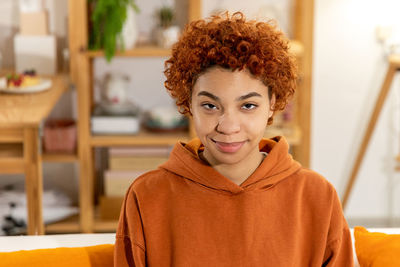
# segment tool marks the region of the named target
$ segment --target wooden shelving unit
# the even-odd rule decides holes
[[[113,136],[105,135],[92,135],[90,139],[90,144],[94,147],[110,146],[121,145],[127,145],[131,146],[136,145],[174,145],[178,140],[185,141],[190,140],[190,135],[186,132],[172,134],[164,133],[166,134],[156,133],[150,133],[145,131],[141,131],[138,135],[118,135],[120,136],[112,135]]]
[[[8,144],[4,144],[0,142],[0,169],[3,171],[7,171],[7,173],[19,173],[23,169],[25,165],[25,161],[23,157],[23,148],[22,143]]]
[[[75,233],[80,232],[79,217],[79,215],[75,215],[68,218],[58,222],[49,224],[45,226],[45,230],[46,234],[63,233]]]
[[[144,45],[134,48],[136,49],[127,50],[123,52],[120,51],[116,53],[117,58],[118,57],[168,57],[170,54],[170,49],[166,49],[151,45],[142,46]],[[89,58],[102,57],[104,57],[104,52],[100,50],[101,51],[96,51],[90,50],[86,52],[86,53]]]
[[[297,146],[301,144],[301,130],[299,126],[295,125],[285,125],[281,126],[272,126],[268,128],[267,129],[265,133],[264,137],[269,138],[276,136],[284,136],[288,143],[292,146]]]
[[[94,227],[93,228],[95,232],[115,232],[117,228],[118,224],[118,221],[104,221],[95,219],[94,223]]]
[[[45,228],[46,233],[50,233],[54,234],[61,233],[75,233],[80,232],[80,220],[79,215],[74,215],[61,221],[54,223],[46,225]],[[99,212],[96,208],[94,217],[93,230],[95,232],[114,232],[118,224],[118,220],[101,220]]]
[[[78,162],[79,160],[78,155],[76,154],[58,154],[48,153],[44,153],[42,156],[42,160],[45,162]]]
[[[115,231],[118,221],[104,221],[100,220],[93,200],[94,196],[94,149],[98,147],[146,145],[172,145],[179,141],[187,141],[193,137],[193,127],[189,132],[170,134],[158,134],[142,131],[136,135],[95,135],[91,133],[90,125],[91,109],[94,105],[93,100],[93,60],[100,57],[104,57],[104,51],[91,51],[87,50],[88,40],[88,17],[87,2],[79,0],[69,0],[69,38],[71,79],[77,87],[78,105],[78,147],[77,158],[80,164],[80,190],[79,194],[80,214],[69,219],[46,227],[47,232],[94,232]],[[295,0],[295,40],[290,42],[290,49],[298,57],[302,77],[299,87],[299,93],[295,110],[304,109],[309,109],[310,95],[308,87],[311,75],[311,58],[304,59],[304,55],[311,57],[310,47],[306,47],[310,42],[311,32],[309,28],[313,16],[309,14],[309,10],[313,5],[313,0]],[[295,147],[295,158],[307,166],[309,151],[309,129],[304,128],[309,126],[309,111],[296,115],[295,121],[302,124],[292,124],[286,127],[272,128],[265,135],[270,136],[280,133],[285,135],[290,144]],[[117,52],[116,57],[168,57],[172,51],[164,49],[149,45],[150,46],[139,46],[133,49],[122,52]],[[188,20],[201,19],[201,0],[188,0]],[[58,161],[56,156],[44,155],[48,161]],[[75,160],[75,156],[70,158],[66,156],[63,160]]]

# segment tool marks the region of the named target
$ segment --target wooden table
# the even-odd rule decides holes
[[[42,193],[43,189],[41,143],[39,132],[41,123],[48,115],[59,99],[62,94],[66,91],[68,83],[67,76],[63,75],[58,75],[51,78],[53,82],[51,89],[40,92],[28,94],[12,94],[0,93],[0,174],[6,174],[21,173],[25,174],[25,190],[27,198],[28,222],[27,229],[28,235],[39,235],[44,234],[44,228],[42,212]],[[4,72],[0,72],[0,76],[4,76]]]

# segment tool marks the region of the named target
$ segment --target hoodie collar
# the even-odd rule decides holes
[[[203,151],[204,147],[198,138],[193,139],[187,144],[180,142],[175,145],[167,162],[166,162],[159,167],[212,190],[217,190],[221,193],[230,194],[238,194],[245,191],[256,190],[265,190],[273,186],[277,183],[286,178],[301,168],[300,164],[292,159],[292,157],[288,152],[289,146],[284,137],[277,137],[270,139],[262,139],[259,144],[260,151],[269,153],[257,169],[239,186],[218,172],[211,166],[206,163],[199,158],[199,151]]]

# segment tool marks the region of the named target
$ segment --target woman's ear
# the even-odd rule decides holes
[[[273,116],[274,112],[274,111],[276,100],[275,94],[272,94],[272,96],[270,102],[270,109],[268,114],[268,118],[271,118]]]
[[[188,107],[189,111],[189,114],[192,114],[192,104],[190,100]]]

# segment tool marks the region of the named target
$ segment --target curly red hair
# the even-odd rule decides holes
[[[237,12],[230,16],[227,12],[221,15],[214,15],[208,20],[200,20],[194,21],[187,25],[178,41],[172,48],[172,55],[165,63],[165,69],[164,73],[166,77],[165,86],[170,94],[175,100],[180,112],[184,114],[190,114],[191,91],[198,77],[209,68],[215,66],[235,70],[242,70],[246,68],[269,88],[269,96],[275,95],[276,101],[273,111],[283,110],[294,93],[296,88],[297,70],[294,57],[289,52],[288,41],[281,31],[277,30],[275,25],[265,22],[260,22],[253,20],[247,22],[242,12]],[[272,124],[272,117],[268,120],[268,124]]]

